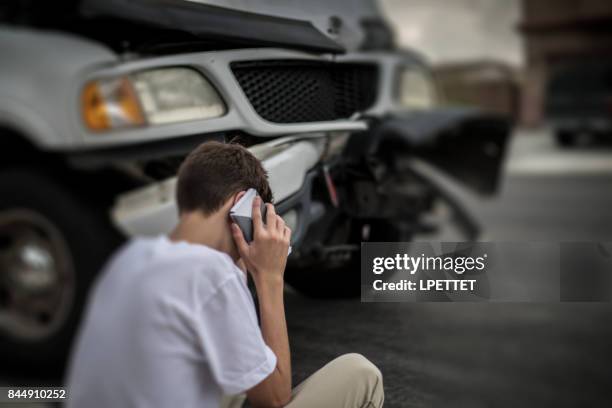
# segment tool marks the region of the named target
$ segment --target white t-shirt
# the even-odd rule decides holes
[[[226,254],[201,245],[171,242],[166,236],[153,239],[138,239],[128,244],[110,261],[95,286],[71,357],[68,379],[68,407],[102,408],[117,407],[162,407],[167,408],[218,407],[222,394],[237,394],[250,389],[272,373],[276,365],[276,356],[264,342],[257,320],[253,300],[247,287],[245,275]]]

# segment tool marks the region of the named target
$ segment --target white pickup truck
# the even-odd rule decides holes
[[[47,367],[62,366],[89,287],[107,256],[128,234],[165,233],[176,219],[172,178],[185,154],[204,140],[239,140],[248,145],[268,170],[277,205],[296,232],[293,245],[297,249],[309,223],[321,215],[321,206],[311,200],[311,182],[323,163],[340,153],[348,133],[367,129],[359,114],[371,103],[368,90],[376,86],[372,70],[360,63],[337,64],[335,55],[344,48],[307,21],[271,15],[250,10],[176,0],[79,0],[47,1],[10,2],[0,4],[0,278],[0,360],[24,367],[44,360]],[[265,9],[278,2],[257,1]]]
[[[508,128],[504,121],[471,110],[439,109],[426,63],[416,54],[395,49],[391,32],[374,0],[249,1],[235,0],[184,1],[180,0],[34,0],[0,5],[0,300],[0,359],[25,368],[44,359],[49,367],[62,365],[90,284],[109,253],[128,236],[167,233],[177,219],[174,197],[176,169],[188,151],[205,140],[239,141],[249,147],[267,168],[277,208],[294,231],[287,281],[302,292],[317,296],[359,294],[359,244],[363,241],[407,241],[424,228],[423,219],[431,213],[434,201],[447,201],[464,224],[467,240],[477,237],[477,227],[462,206],[404,159],[424,159],[485,194],[495,191]]]

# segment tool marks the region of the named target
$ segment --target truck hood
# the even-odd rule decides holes
[[[250,0],[189,0],[197,3],[223,7],[241,12],[258,13],[294,20],[294,19],[308,21],[320,32],[349,51],[368,50],[389,50],[395,48],[392,30],[382,13],[377,0]]]
[[[154,28],[174,33],[183,33],[206,42],[230,43],[237,46],[254,47],[281,47],[323,53],[341,53],[345,48],[315,27],[309,20],[310,15],[288,10],[298,2],[258,1],[239,1],[235,0],[221,1],[153,0],[81,0],[78,9],[79,15],[88,19],[114,19],[139,24],[148,29]],[[282,9],[285,13],[272,13],[276,8]],[[133,28],[138,31],[138,25]]]
[[[395,48],[392,30],[375,0],[143,0],[30,0],[21,2],[0,2],[0,22],[73,32],[101,42],[120,52],[169,52],[182,47],[181,53],[190,48],[194,51],[225,49],[271,47],[306,51],[318,53],[337,53],[367,50],[391,50]]]

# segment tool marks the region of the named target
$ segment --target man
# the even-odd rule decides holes
[[[71,360],[68,381],[69,407],[166,407],[171,408],[220,407],[222,395],[245,394],[254,407],[381,407],[384,400],[381,373],[367,360],[356,353],[342,356],[328,364],[292,391],[290,355],[283,299],[283,278],[291,232],[275,211],[265,171],[258,160],[246,149],[237,145],[209,142],[201,145],[186,158],[179,171],[176,196],[181,220],[169,237],[134,240],[121,249],[109,263],[95,286]],[[262,219],[259,198],[253,204],[254,241],[247,245],[240,229],[230,221],[229,210],[249,188],[255,188],[267,205],[265,225]],[[257,292],[261,324],[259,328],[253,300],[247,287],[246,271],[251,274]],[[239,398],[229,398],[223,404],[235,406]]]

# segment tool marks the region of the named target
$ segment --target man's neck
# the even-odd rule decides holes
[[[193,244],[204,245],[222,252],[228,252],[226,238],[223,233],[227,227],[227,220],[218,211],[212,214],[207,216],[198,211],[186,213],[181,215],[179,222],[173,231],[169,235],[170,240],[175,241],[184,241]]]

